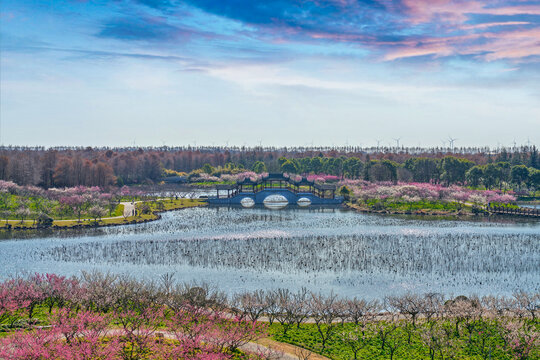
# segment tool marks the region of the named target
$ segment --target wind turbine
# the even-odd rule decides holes
[[[381,139],[377,139],[375,140],[377,143],[377,152],[379,150],[380,146]]]
[[[454,141],[458,140],[457,138],[453,138],[449,136],[448,138],[449,140],[449,144],[452,152],[454,152]]]
[[[400,146],[399,145],[399,141],[402,139],[400,138],[393,138],[394,141],[396,141],[396,146],[398,150]]]

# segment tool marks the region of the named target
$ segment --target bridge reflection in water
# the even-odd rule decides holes
[[[305,178],[297,181],[282,173],[272,173],[256,181],[246,178],[232,185],[216,185],[217,195],[208,199],[209,204],[220,205],[240,205],[247,207],[263,204],[267,207],[272,208],[282,208],[288,205],[297,205],[302,207],[312,205],[337,205],[342,203],[344,197],[336,196],[336,186],[332,184],[318,184]]]

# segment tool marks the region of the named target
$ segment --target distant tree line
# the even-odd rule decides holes
[[[372,160],[367,156],[365,162],[356,157],[337,157],[333,158],[321,157],[288,158],[282,157],[278,159],[281,171],[297,174],[327,174],[352,179],[362,179],[368,181],[400,181],[409,182],[440,183],[445,185],[458,184],[465,184],[475,187],[483,186],[488,190],[496,187],[500,189],[509,185],[514,185],[519,191],[524,186],[530,189],[538,189],[540,185],[540,172],[537,162],[533,154],[528,161],[529,166],[503,161],[490,162],[483,165],[476,165],[473,161],[452,156],[447,156],[440,159],[423,157],[412,157],[401,163],[386,159],[378,160]]]
[[[537,147],[530,146],[492,152],[487,149],[451,151],[447,149],[386,149],[379,151],[367,151],[357,148],[327,148],[323,149],[283,148],[176,148],[120,148],[116,149],[72,148],[24,148],[6,147],[0,148],[0,180],[12,181],[21,185],[37,185],[45,188],[56,187],[68,187],[81,185],[105,187],[115,185],[151,183],[157,182],[163,177],[165,169],[188,173],[199,168],[205,171],[244,169],[258,172],[285,172],[301,174],[328,174],[346,178],[374,181],[411,181],[449,184],[464,183],[489,188],[500,187],[510,182],[520,187],[537,184],[539,164]]]

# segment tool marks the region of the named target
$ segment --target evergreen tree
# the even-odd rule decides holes
[[[540,165],[538,161],[538,152],[536,146],[533,146],[530,154],[528,166],[536,169],[540,169]]]

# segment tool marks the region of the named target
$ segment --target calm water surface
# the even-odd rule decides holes
[[[163,219],[151,223],[110,228],[27,234],[15,238],[8,233],[0,234],[0,278],[27,272],[52,272],[69,275],[92,269],[130,274],[140,278],[150,278],[173,271],[177,279],[210,283],[229,293],[252,289],[285,287],[293,290],[304,286],[311,290],[334,291],[345,296],[360,296],[371,298],[408,291],[437,291],[449,294],[509,294],[518,288],[533,291],[540,290],[540,222],[498,222],[451,220],[431,220],[360,214],[336,209],[287,209],[276,211],[260,208],[251,209],[196,208],[163,214]]]

